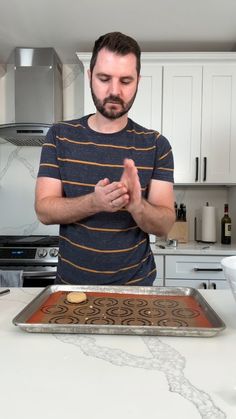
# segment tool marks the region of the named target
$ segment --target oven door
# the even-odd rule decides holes
[[[9,265],[1,265],[0,268],[2,270],[11,271],[15,270],[19,271],[23,271],[23,286],[26,287],[43,287],[54,284],[54,282],[56,278],[57,266],[25,266],[17,265],[19,266],[13,265],[15,266]]]

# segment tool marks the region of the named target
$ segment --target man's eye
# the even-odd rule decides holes
[[[131,80],[129,79],[123,79],[122,78],[121,83],[127,85],[131,83]]]
[[[109,81],[109,78],[107,77],[101,77],[98,79],[102,82],[106,82]]]

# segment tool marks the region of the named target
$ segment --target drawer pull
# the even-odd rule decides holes
[[[194,271],[199,272],[220,272],[224,270],[221,268],[199,268],[195,267],[194,270]]]

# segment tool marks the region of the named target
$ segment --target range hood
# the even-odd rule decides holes
[[[6,120],[9,122],[0,126],[0,138],[18,146],[41,146],[49,129],[52,124],[62,120],[63,110],[62,63],[53,48],[15,48],[6,66],[5,83],[5,102]]]

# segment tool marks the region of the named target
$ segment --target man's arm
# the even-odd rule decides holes
[[[62,182],[57,179],[45,177],[39,177],[36,184],[35,201],[35,210],[40,221],[44,224],[67,224],[75,222],[99,212],[103,211],[112,212],[116,212],[127,204],[129,199],[127,192],[127,188],[120,182],[112,182],[111,184],[107,178],[100,180],[95,187],[94,191],[89,194],[79,197],[68,198],[63,196],[63,189]]]
[[[141,188],[137,169],[133,161],[134,160],[126,159],[124,163],[124,171],[120,181],[126,185],[130,198],[126,208],[129,211],[139,227],[145,232],[154,234],[158,236],[164,236],[169,232],[175,220],[173,184],[169,182],[156,180],[152,179],[149,188],[148,197],[146,201],[143,197],[142,199]]]

